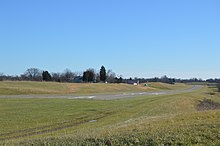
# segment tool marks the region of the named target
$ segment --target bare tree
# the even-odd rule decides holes
[[[100,81],[100,74],[98,73],[96,73],[95,82],[99,83]]]
[[[115,83],[116,81],[115,82],[116,75],[112,70],[108,70],[107,73],[107,82],[111,83]]]
[[[60,80],[61,76],[60,73],[52,73],[52,81],[59,82],[61,82],[61,78]]]
[[[61,82],[71,82],[71,80],[73,80],[76,75],[76,74],[71,71],[70,69],[66,69],[64,72],[64,73],[61,74]]]
[[[27,80],[36,81],[41,81],[42,79],[42,71],[36,68],[31,68],[27,69],[25,73],[24,72],[23,77],[27,79]]]
[[[4,79],[4,74],[2,73],[0,73],[0,81],[3,81]]]

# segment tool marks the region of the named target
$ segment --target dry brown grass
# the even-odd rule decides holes
[[[161,83],[149,83],[148,82],[149,86],[144,86],[144,84],[141,84],[137,86],[126,84],[114,84],[92,83],[68,83],[46,82],[30,82],[20,81],[22,82],[16,81],[2,81],[4,82],[0,82],[0,95],[9,95],[36,94],[108,94],[119,93],[140,92],[154,91],[161,90],[181,89],[189,87],[189,86],[183,84],[179,84],[173,85]]]

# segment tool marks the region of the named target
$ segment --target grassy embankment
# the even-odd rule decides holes
[[[197,91],[190,93],[184,93],[172,95],[144,96],[133,98],[108,101],[84,100],[56,99],[18,99],[0,98],[0,144],[17,145],[101,145],[159,145],[163,144],[184,145],[216,145],[220,144],[220,109],[198,111],[198,104],[206,98],[219,103],[220,101],[220,94],[216,92],[216,88],[209,88],[205,87]]]
[[[156,83],[149,83],[149,87],[144,87],[143,84],[139,86],[135,86],[126,84],[105,84],[95,83],[97,84],[91,83],[86,84],[70,83],[66,83],[46,82],[26,82],[20,81],[22,82],[3,81],[5,82],[0,82],[0,95],[17,95],[38,94],[109,94],[113,93],[134,92],[138,92],[151,91],[162,90],[181,89],[189,87],[183,84],[169,85],[170,84]]]

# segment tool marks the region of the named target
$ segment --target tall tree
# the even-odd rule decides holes
[[[95,79],[95,73],[94,69],[90,69],[86,70],[83,74],[83,81],[86,82],[93,82]]]
[[[105,82],[107,78],[106,71],[105,67],[103,66],[101,66],[100,73],[100,81],[101,81]]]
[[[42,75],[43,79],[43,81],[52,81],[52,78],[49,72],[47,71],[43,71]]]

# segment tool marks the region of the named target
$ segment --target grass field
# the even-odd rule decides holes
[[[0,145],[89,145],[220,145],[220,112],[218,104],[220,101],[220,93],[216,92],[216,88],[209,88],[204,86],[202,89],[189,93],[185,93],[170,95],[144,96],[132,98],[106,101],[101,100],[57,99],[46,99],[0,98]],[[173,89],[186,88],[189,86],[181,85],[169,85],[156,83],[149,86],[154,86],[152,90],[166,89],[168,90]],[[205,99],[210,99],[216,105],[216,109],[204,108],[204,110],[198,109],[198,105]],[[30,82],[31,86],[35,86],[39,89],[43,83],[36,83]],[[59,90],[59,95],[63,89],[67,91],[66,84],[56,85],[65,87]],[[22,88],[27,84],[22,82]],[[91,91],[83,91],[83,93],[90,93]],[[137,88],[132,85],[131,88]],[[2,89],[1,90],[1,94],[3,94]],[[138,89],[131,89],[136,91]],[[63,94],[68,92],[63,92]]]
[[[16,95],[21,94],[19,95],[36,94],[97,94],[101,93],[102,94],[113,93],[134,92],[140,92],[149,91],[162,90],[181,89],[189,87],[183,84],[179,84],[173,85],[161,83],[149,83],[149,87],[144,87],[143,83],[139,86],[135,86],[126,84],[116,84],[88,83],[66,83],[46,82],[25,82],[23,81],[19,82],[7,81],[3,81],[5,82],[0,82],[0,95]]]

